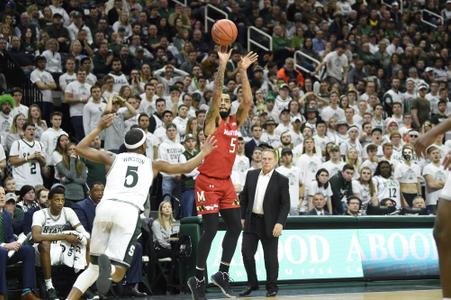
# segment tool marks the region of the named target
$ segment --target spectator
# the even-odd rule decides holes
[[[423,84],[418,87],[418,97],[412,102],[411,109],[412,116],[414,128],[418,130],[426,120],[429,120],[431,115],[431,105],[429,101],[425,98],[428,87],[424,84]]]
[[[64,95],[64,99],[65,103],[69,104],[70,108],[70,119],[74,134],[77,140],[80,141],[85,135],[83,127],[83,113],[84,105],[87,103],[90,96],[90,91],[91,87],[86,81],[86,71],[80,68],[77,72],[77,80],[72,82],[67,85]]]
[[[308,215],[313,209],[317,209],[326,207],[327,214],[332,214],[332,206],[331,199],[332,193],[331,186],[329,182],[329,172],[323,168],[318,170],[315,176],[315,180],[308,182],[304,183],[305,195],[308,197],[304,201],[303,207],[307,209]],[[318,193],[322,194],[322,198],[321,200],[325,203],[319,203],[315,204],[315,198]]]
[[[33,294],[32,290],[36,287],[35,268],[35,252],[32,246],[28,245],[23,245],[16,241],[13,232],[13,223],[10,214],[5,209],[5,204],[6,200],[4,188],[0,186],[0,225],[3,234],[0,237],[0,297],[2,298],[8,294],[7,285],[7,279],[6,275],[7,265],[15,264],[17,262],[22,261],[22,291],[20,299],[23,300],[39,300],[39,298]],[[8,254],[12,249],[14,252],[13,256],[9,257]]]
[[[332,197],[331,195],[332,205],[332,210],[334,215],[341,215],[345,213],[346,209],[347,199],[353,195],[352,185],[352,181],[354,173],[354,166],[347,164],[345,164],[341,172],[335,175],[330,178],[330,183],[332,191]]]
[[[302,190],[301,187],[303,184],[302,179],[302,175],[301,170],[297,167],[293,165],[293,151],[289,148],[283,148],[281,151],[281,166],[277,167],[276,171],[285,176],[289,179],[289,183],[290,207],[289,215],[299,215],[299,213],[302,201],[303,198],[301,194]]]
[[[348,58],[344,55],[345,49],[342,43],[338,43],[335,51],[331,52],[325,56],[321,63],[316,67],[312,75],[317,74],[325,65],[327,68],[326,74],[327,76],[326,80],[331,84],[338,83],[341,85],[347,83],[348,75]]]
[[[17,114],[21,113],[25,116],[28,116],[29,107],[23,104],[22,105],[23,96],[23,92],[21,88],[18,88],[16,87],[12,89],[11,93],[15,101],[15,106],[11,112],[13,116],[17,115]]]
[[[62,160],[54,166],[58,171],[61,178],[61,182],[64,186],[65,192],[65,203],[67,207],[72,207],[75,203],[80,201],[85,198],[85,191],[87,175],[87,170],[86,166],[82,160],[76,155],[75,148],[75,144],[71,143],[65,144]]]
[[[57,12],[54,12],[52,18],[52,25],[47,27],[45,30],[49,35],[50,38],[58,40],[59,48],[62,50],[60,51],[67,52],[70,41],[70,37],[69,32],[65,26],[63,26],[63,23],[69,23],[70,21],[69,17],[66,12],[65,14],[67,17],[67,21],[63,16],[63,15]],[[65,24],[66,26],[70,24]]]
[[[99,182],[103,184],[107,183],[106,182],[106,179],[107,169],[104,164],[94,162],[89,160],[85,160],[85,164],[87,168],[87,185],[90,186],[95,182]],[[105,151],[101,147],[101,140],[99,136],[97,136],[90,145],[93,149]]]
[[[15,105],[14,99],[8,94],[0,96],[0,107],[1,111],[0,116],[0,139],[2,143],[3,144],[6,138],[6,136],[9,132],[13,123],[13,115],[11,112]]]
[[[235,189],[237,193],[241,192],[246,177],[247,171],[250,166],[250,162],[249,158],[245,154],[245,143],[243,137],[238,137],[237,150],[237,154],[235,158],[234,164],[232,168],[231,179],[234,185]]]
[[[182,174],[181,179],[182,201],[182,217],[193,216],[197,214],[195,210],[195,205],[194,186],[195,178],[198,174],[197,168],[191,172],[187,174]],[[185,150],[180,157],[180,163],[183,163],[187,161],[197,155],[196,144],[197,142],[195,136],[191,134],[186,134],[184,141]]]
[[[10,150],[13,142],[21,139],[24,133],[22,128],[26,121],[26,117],[23,114],[19,113],[13,118],[13,122],[8,134],[7,134],[3,143],[6,151],[8,154]]]
[[[399,182],[400,186],[400,193],[401,203],[402,207],[412,207],[413,199],[418,196],[421,196],[421,186],[420,181],[421,173],[421,169],[418,165],[414,159],[414,151],[412,145],[404,145],[402,148],[402,153],[403,161],[397,164],[394,174],[394,178]]]
[[[105,113],[112,113],[116,114],[112,125],[105,130],[105,149],[113,152],[117,153],[125,135],[125,121],[136,115],[136,111],[134,107],[129,104],[125,99],[119,96],[113,96],[108,99],[107,105],[105,109]],[[125,110],[120,108],[125,107]]]
[[[117,93],[120,91],[121,87],[125,85],[126,86],[128,85],[128,81],[124,73],[122,73],[122,63],[120,59],[116,57],[111,59],[111,71],[108,75],[112,77],[114,81],[113,87],[113,91]]]
[[[48,161],[50,161],[54,150],[57,145],[57,138],[63,134],[67,135],[61,127],[63,114],[58,111],[54,111],[50,116],[50,122],[52,126],[43,132],[40,139],[41,143],[43,147],[43,153]]]
[[[360,216],[361,214],[360,212],[362,203],[360,199],[359,198],[355,196],[352,196],[347,199],[347,209],[345,215],[352,216]]]
[[[277,73],[277,77],[281,79],[287,84],[292,81],[296,82],[297,86],[302,87],[304,86],[304,78],[301,72],[298,71],[295,67],[294,59],[292,58],[287,58],[284,65]]]
[[[46,66],[45,70],[52,74],[57,74],[62,73],[62,61],[61,56],[59,52],[59,45],[56,39],[51,39],[47,40],[46,45],[45,44],[46,50],[41,54],[46,60]]]
[[[35,125],[27,122],[23,126],[24,135],[22,139],[14,141],[11,147],[9,162],[12,166],[12,175],[16,182],[16,188],[21,189],[26,184],[38,185],[43,183],[43,179],[41,173],[41,167],[45,167],[46,161],[43,153],[43,148],[40,142],[36,141],[34,137],[35,131]]]
[[[313,197],[313,202],[312,200],[313,205],[313,208],[306,214],[308,215],[321,216],[325,215],[329,215],[329,213],[325,208],[326,202],[322,193],[318,192]]]
[[[34,208],[38,206],[37,202],[36,201],[36,195],[34,187],[30,185],[25,185],[20,188],[20,189],[18,193],[19,194],[19,198],[17,200],[17,207],[19,208],[25,213]]]
[[[48,121],[50,115],[53,111],[54,105],[52,93],[52,90],[56,90],[57,86],[51,74],[46,71],[46,65],[47,61],[44,56],[37,56],[35,62],[36,68],[30,75],[30,79],[33,84],[41,91],[43,103],[42,102],[43,112],[43,119]]]
[[[166,134],[167,138],[160,144],[158,151],[159,158],[168,162],[172,164],[176,164],[180,163],[180,155],[186,150],[177,140],[177,127],[172,122],[166,126]],[[163,177],[162,186],[162,195],[166,195],[177,196],[180,192],[180,175],[171,175],[161,172]]]
[[[83,127],[86,134],[90,133],[95,127],[103,114],[104,110],[105,112],[106,104],[102,100],[101,88],[99,85],[95,85],[90,88],[90,93],[91,95],[87,102],[83,108]]]
[[[48,208],[49,204],[48,195],[49,191],[45,188],[41,188],[36,190],[36,201],[37,205],[35,205],[29,209],[24,213],[22,225],[22,230],[24,234],[27,234],[31,232],[32,222],[33,216],[35,212],[41,209]]]
[[[394,179],[392,175],[393,173],[393,168],[391,164],[386,160],[381,160],[378,165],[374,175],[374,178],[376,182],[376,186],[378,193],[378,197],[379,201],[382,199],[388,198],[393,200],[397,203],[400,203],[400,186],[399,182]]]

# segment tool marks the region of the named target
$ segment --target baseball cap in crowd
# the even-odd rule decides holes
[[[408,133],[410,137],[419,137],[419,132],[415,130],[410,130]]]
[[[295,117],[293,118],[292,118],[291,122],[294,123],[298,122],[301,123],[302,123],[302,121],[300,117]]]
[[[281,152],[281,156],[285,156],[283,155],[288,154],[293,155],[293,153],[291,149],[289,148],[283,148]]]
[[[425,72],[428,72],[433,71],[433,68],[431,67],[426,67],[425,70]]]
[[[423,90],[424,88],[427,92],[428,89],[428,86],[425,84],[420,84],[420,87],[419,85],[418,90]]]
[[[273,94],[271,93],[270,92],[266,98],[265,97],[265,102],[274,102],[275,100],[275,98]]]
[[[337,126],[342,125],[347,125],[348,127],[348,124],[346,120],[344,119],[340,119],[338,120],[337,121],[337,125],[336,123]]]
[[[280,83],[279,89],[285,89],[283,88],[289,89],[288,85],[286,83],[282,83],[281,85]]]
[[[179,91],[180,93],[180,90],[178,86],[179,85],[173,84],[175,85],[170,86],[170,92],[175,91]]]
[[[63,18],[63,16],[59,13],[54,13],[53,16],[53,18]]]
[[[358,135],[360,131],[359,130],[357,126],[353,125],[354,126],[350,126],[347,131],[348,135],[350,131],[354,130],[358,131],[357,132]]]
[[[398,121],[392,118],[391,118],[387,120],[387,128],[391,126],[390,125],[394,123],[399,127],[399,125]]]
[[[264,126],[265,127],[269,125],[272,125],[277,126],[277,124],[273,118],[269,118],[265,121]]]
[[[16,197],[15,193],[11,192],[9,193],[7,193],[6,196],[6,203],[10,202],[14,202],[14,204],[17,200],[17,195]]]
[[[315,112],[317,112],[317,109],[313,106],[308,106],[306,109],[306,113]]]
[[[185,137],[184,141],[187,142],[185,141],[192,140],[196,140],[195,136],[192,134],[187,134]]]

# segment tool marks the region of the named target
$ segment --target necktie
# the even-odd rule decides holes
[[[0,212],[0,243],[6,242],[5,241],[4,227],[3,220],[3,212]]]

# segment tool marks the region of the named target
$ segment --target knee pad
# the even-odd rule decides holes
[[[97,280],[99,273],[99,266],[94,264],[90,263],[87,269],[81,273],[74,284],[74,287],[81,291],[84,294],[89,287]]]

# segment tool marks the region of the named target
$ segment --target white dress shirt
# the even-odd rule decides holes
[[[252,212],[256,214],[264,214],[263,208],[263,204],[264,198],[269,181],[274,171],[274,169],[273,169],[265,175],[262,170],[258,177],[258,179],[256,187],[256,191],[253,206]]]

